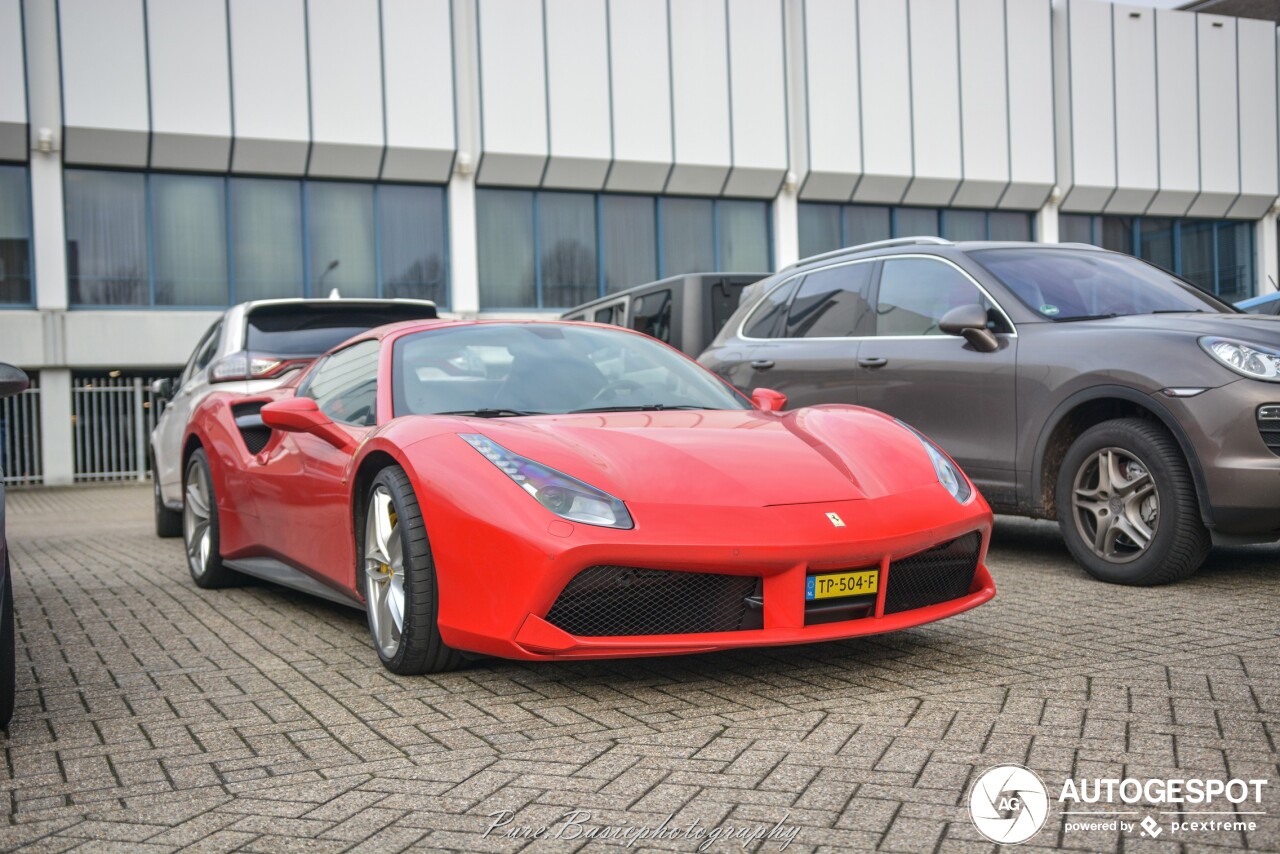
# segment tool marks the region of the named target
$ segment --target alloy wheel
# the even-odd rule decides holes
[[[1158,529],[1160,514],[1158,491],[1148,466],[1132,452],[1116,447],[1107,447],[1092,453],[1078,469],[1072,489],[1072,509],[1076,526],[1081,536],[1097,556],[1112,563],[1127,563],[1137,559],[1148,549]]]
[[[398,517],[388,491],[379,485],[371,495],[366,519],[364,569],[366,576],[366,595],[370,627],[375,642],[385,658],[394,657],[399,647],[404,622],[405,604],[404,578],[405,570],[402,540]]]
[[[185,496],[183,518],[184,540],[190,564],[198,574],[203,574],[208,568],[212,547],[210,519],[210,488],[204,468],[200,465],[193,465],[188,472],[188,481]]]

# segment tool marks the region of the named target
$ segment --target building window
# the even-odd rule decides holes
[[[822,203],[800,203],[799,208],[800,257],[807,257],[825,252],[870,242],[900,237],[937,235],[950,240],[1000,240],[1033,241],[1033,213],[1025,211],[997,211],[951,208],[896,207],[867,205],[845,205]]]
[[[1254,288],[1255,254],[1254,249],[1254,223],[1246,221],[1224,221],[1151,217],[1132,217],[1059,214],[1059,236],[1061,241],[1091,244],[1133,255],[1180,276],[1195,285],[1228,301],[1236,301],[1252,295]]]
[[[446,202],[443,188],[434,186],[274,179],[67,169],[64,174],[70,303],[74,306],[128,305],[141,306],[218,307],[255,299],[328,295],[335,288],[345,297],[402,297],[434,300],[443,307],[448,299]]]
[[[27,166],[0,165],[0,306],[8,305],[29,306],[34,302],[31,286],[30,239],[30,210]]]
[[[609,293],[672,275],[695,272],[766,272],[772,269],[768,202],[756,201],[496,189],[479,189],[476,198],[481,309],[568,308]]]

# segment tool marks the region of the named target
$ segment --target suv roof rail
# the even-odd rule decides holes
[[[783,269],[789,270],[813,262],[873,249],[920,244],[949,246],[954,245],[953,241],[934,236],[909,236],[871,242],[838,249],[801,259]]]

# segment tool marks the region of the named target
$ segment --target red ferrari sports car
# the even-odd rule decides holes
[[[579,322],[434,321],[388,325],[346,341],[285,387],[251,397],[213,393],[193,414],[184,446],[185,540],[191,573],[200,587],[220,587],[252,575],[365,609],[378,657],[394,673],[419,673],[454,668],[470,653],[531,660],[655,655],[831,640],[915,626],[965,611],[992,598],[995,586],[983,563],[993,516],[984,500],[954,463],[925,437],[890,417],[857,407],[832,405],[782,412],[783,396],[761,389],[749,400],[678,352],[647,336],[614,327]]]

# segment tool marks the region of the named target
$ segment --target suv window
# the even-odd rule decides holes
[[[932,336],[945,334],[938,328],[942,317],[953,308],[978,303],[988,311],[989,325],[993,332],[1012,332],[1003,316],[964,273],[943,261],[923,258],[891,258],[884,261],[880,278],[876,314],[876,336]]]
[[[793,278],[779,287],[775,288],[762,299],[744,324],[742,330],[743,337],[751,338],[772,338],[778,335],[780,322],[784,316],[792,294],[795,292],[799,279]]]
[[[860,327],[869,327],[869,307],[864,293],[874,267],[874,263],[864,262],[838,266],[815,271],[806,275],[790,305],[784,336],[789,338],[846,337],[868,334],[870,330]]]
[[[399,321],[436,318],[437,314],[433,306],[412,304],[379,306],[353,305],[336,300],[331,304],[287,304],[258,306],[252,310],[246,320],[246,349],[252,352],[281,356],[309,357],[323,353],[352,337],[372,328]]]
[[[365,340],[329,355],[308,379],[304,394],[315,399],[320,410],[336,421],[361,426],[374,426],[376,422],[376,400],[378,361],[380,343],[375,340]]]
[[[636,299],[630,327],[670,344],[671,336],[672,294],[670,290],[665,289],[646,294]]]
[[[207,367],[216,353],[219,346],[222,321],[218,320],[210,328],[197,345],[187,366],[182,375],[180,387],[190,381],[195,374]]]

